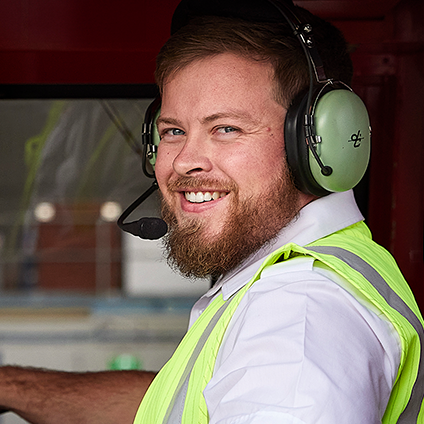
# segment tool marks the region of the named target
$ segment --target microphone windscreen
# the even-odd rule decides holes
[[[138,229],[138,233],[137,235],[143,239],[154,240],[158,239],[162,237],[167,233],[168,229],[166,222],[159,218],[153,217],[145,217],[137,221]]]

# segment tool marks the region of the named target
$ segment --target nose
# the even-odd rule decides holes
[[[182,176],[195,176],[204,172],[209,172],[212,170],[211,153],[206,142],[198,137],[187,137],[181,149],[173,161],[173,168],[176,173]]]

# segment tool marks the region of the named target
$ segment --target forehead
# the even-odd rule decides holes
[[[163,86],[163,99],[162,108],[166,108],[183,102],[216,104],[216,106],[224,104],[230,105],[260,105],[265,102],[274,101],[274,91],[273,70],[270,63],[249,59],[230,53],[224,53],[219,55],[196,60],[173,74]]]

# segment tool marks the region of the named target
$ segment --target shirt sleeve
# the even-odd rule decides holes
[[[271,266],[244,296],[232,319],[220,348],[212,378],[204,391],[210,417],[210,424],[286,424],[374,424],[381,422],[398,369],[400,354],[399,340],[391,324],[357,300],[345,289],[328,277],[328,272],[316,272],[313,258],[298,258]]]

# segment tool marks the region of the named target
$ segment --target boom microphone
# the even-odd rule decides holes
[[[161,238],[167,233],[168,229],[167,224],[162,219],[153,217],[145,217],[138,220],[127,223],[123,222],[128,216],[158,188],[158,184],[155,180],[150,188],[137,199],[122,213],[117,222],[120,229],[143,239],[154,240]]]

